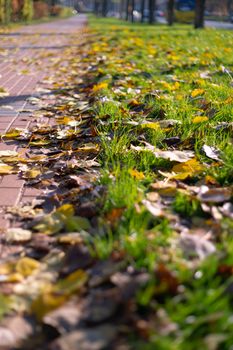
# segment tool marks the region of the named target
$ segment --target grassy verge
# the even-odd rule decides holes
[[[132,25],[112,19],[102,20],[91,19],[90,24],[97,38],[89,51],[89,58],[95,68],[91,78],[96,82],[93,88],[98,101],[94,106],[95,117],[98,122],[98,131],[103,139],[101,156],[103,173],[99,183],[106,187],[102,215],[110,219],[111,234],[96,242],[96,255],[103,258],[117,250],[122,251],[133,266],[150,272],[152,278],[145,289],[138,294],[138,307],[144,310],[149,331],[149,343],[136,343],[132,340],[133,348],[148,349],[203,349],[228,349],[233,342],[231,296],[227,291],[231,285],[231,273],[227,273],[232,263],[232,214],[223,214],[223,208],[232,205],[232,174],[233,162],[231,141],[233,104],[232,95],[232,33],[212,30],[196,31],[187,26],[178,25],[172,28],[161,26]],[[189,161],[182,163],[166,159],[165,155],[156,156],[156,150],[170,151],[173,155],[177,150],[194,152]],[[229,191],[229,197],[223,196],[224,191]],[[222,198],[216,198],[218,192]]]

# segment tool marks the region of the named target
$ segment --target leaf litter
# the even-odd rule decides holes
[[[85,43],[76,48],[66,48],[62,56],[50,62],[56,73],[44,79],[37,95],[27,101],[38,108],[33,114],[36,121],[29,129],[11,129],[1,136],[3,141],[17,141],[26,152],[22,154],[10,150],[0,152],[0,175],[17,174],[26,181],[27,186],[39,189],[44,193],[39,199],[25,206],[8,209],[15,227],[10,228],[2,239],[4,246],[24,244],[20,254],[10,255],[0,263],[0,314],[2,318],[0,331],[1,347],[27,349],[77,349],[94,350],[109,348],[145,348],[146,342],[159,349],[171,347],[178,339],[182,349],[186,348],[197,330],[194,320],[203,325],[203,331],[194,344],[212,349],[211,341],[228,346],[232,339],[232,329],[221,313],[224,309],[230,320],[232,313],[227,296],[223,296],[222,285],[226,286],[232,275],[230,248],[225,242],[232,229],[232,177],[229,171],[231,152],[224,152],[224,139],[228,142],[233,133],[229,122],[216,121],[210,117],[211,88],[216,89],[213,70],[200,72],[199,65],[207,68],[221,52],[211,54],[200,51],[200,57],[196,57],[195,49],[183,50],[181,44],[174,50],[167,41],[169,34],[161,33],[162,42],[146,37],[139,38],[133,29],[124,28],[120,36],[115,36],[120,27],[110,28],[106,34],[97,26]],[[210,141],[220,129],[222,133],[218,146]],[[175,119],[177,111],[187,109],[190,115]],[[133,56],[132,48],[143,55],[143,68],[139,58]],[[189,78],[184,71],[188,66],[196,69]],[[222,101],[214,100],[214,107],[221,112]],[[207,289],[211,297],[205,298],[202,291]],[[182,40],[190,41],[188,33]],[[218,305],[212,309],[213,299]],[[155,70],[151,71],[152,58]],[[93,40],[96,34],[100,40]],[[44,123],[46,117],[51,123]]]

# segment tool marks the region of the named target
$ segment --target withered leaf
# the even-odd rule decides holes
[[[101,350],[109,346],[114,339],[117,334],[117,328],[115,325],[107,324],[102,325],[90,328],[86,328],[74,331],[57,339],[49,348],[51,350],[77,350],[75,349],[84,350]]]
[[[200,191],[198,195],[198,198],[203,202],[221,203],[224,202],[228,201],[231,197],[231,191],[227,188],[209,188],[206,186],[201,186]]]

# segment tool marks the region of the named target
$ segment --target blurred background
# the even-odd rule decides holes
[[[0,23],[5,24],[10,22],[25,21],[29,21],[43,18],[54,17],[66,17],[79,12],[86,13],[93,12],[97,15],[101,15],[105,17],[113,17],[126,19],[129,13],[133,21],[149,22],[150,18],[150,0],[0,0]],[[209,20],[233,22],[233,0],[205,0],[205,18]],[[174,0],[174,11],[175,21],[186,23],[193,22],[195,6],[195,0]],[[167,8],[169,1],[165,0],[154,1],[154,16],[158,21],[162,23],[166,21]],[[142,6],[144,9],[142,15]]]

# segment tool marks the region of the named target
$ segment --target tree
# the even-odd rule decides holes
[[[130,0],[126,0],[126,18],[127,22],[129,18],[130,4]]]
[[[100,3],[99,5],[99,0],[95,0],[94,3],[94,14],[97,16],[99,13],[99,7]]]
[[[28,21],[32,20],[33,16],[33,0],[24,0],[22,13],[23,17],[24,20],[28,22]]]
[[[102,0],[102,16],[105,17],[107,16],[108,8],[108,0]]]
[[[149,0],[149,23],[152,24],[155,22],[155,17],[156,1],[154,0]]]
[[[0,0],[0,23],[4,24],[8,24],[10,22],[11,18],[11,11],[12,5],[11,0]]]
[[[227,7],[228,13],[230,16],[233,12],[233,0],[228,0],[227,3]]]
[[[168,0],[167,3],[167,21],[169,26],[173,25],[174,21],[174,7],[175,1],[173,0]]]
[[[135,4],[135,0],[131,0],[131,21],[134,22],[134,14]]]
[[[140,9],[141,15],[141,22],[143,23],[144,22],[144,18],[145,4],[145,0],[141,0],[141,11]]]
[[[123,19],[125,11],[125,0],[120,0],[120,17]]]
[[[194,26],[196,29],[200,28],[204,28],[204,20],[205,4],[205,0],[196,0],[195,9],[195,17]]]

